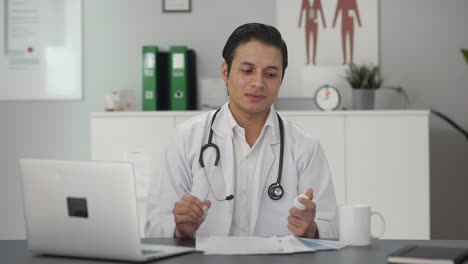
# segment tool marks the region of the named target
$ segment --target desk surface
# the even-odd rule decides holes
[[[185,263],[196,264],[200,263],[215,264],[224,263],[261,264],[308,263],[306,264],[319,263],[332,263],[363,264],[370,263],[374,264],[383,263],[387,263],[386,258],[388,254],[401,247],[408,244],[434,245],[443,246],[468,247],[468,240],[373,240],[371,245],[366,247],[354,247],[350,246],[338,251],[326,251],[311,253],[304,253],[288,255],[263,255],[241,256],[206,256],[201,253],[195,253],[154,261],[158,263]],[[0,263],[31,264],[57,264],[61,263],[68,264],[107,263],[121,263],[123,262],[103,261],[55,257],[38,256],[34,255],[27,250],[27,245],[25,240],[5,240],[0,242]],[[173,245],[194,246],[194,239],[177,240],[173,239],[146,239],[147,242]]]

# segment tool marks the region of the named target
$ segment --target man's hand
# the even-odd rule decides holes
[[[173,213],[174,217],[176,226],[174,234],[175,238],[186,237],[193,237],[194,234],[206,217],[203,211],[207,211],[211,207],[211,202],[207,200],[203,202],[198,199],[197,197],[189,195],[184,195],[181,200],[175,203],[175,208],[174,206]]]
[[[314,220],[316,212],[316,204],[312,201],[313,195],[313,190],[310,188],[308,188],[305,194],[309,199],[299,198],[299,202],[303,204],[306,208],[303,210],[293,207],[290,209],[288,219],[288,229],[296,236],[301,237],[314,238],[318,238],[318,232],[316,224]]]

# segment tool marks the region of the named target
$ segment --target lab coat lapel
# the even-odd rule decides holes
[[[226,115],[226,111],[229,111],[226,104],[221,110],[218,115],[213,124],[213,129],[215,136],[215,142],[217,142],[220,152],[220,162],[222,169],[219,173],[222,173],[223,178],[226,192],[223,193],[223,197],[228,195],[233,194],[234,190],[233,180],[234,174],[234,160],[232,139],[233,135],[229,127],[228,121]],[[221,196],[221,193],[217,194]]]
[[[228,111],[226,104],[219,112],[212,127],[215,135],[214,140],[218,146],[220,151],[220,169],[216,170],[216,173],[220,173],[223,175],[215,175],[217,176],[223,176],[217,179],[222,179],[224,184],[220,184],[217,186],[223,186],[226,188],[215,193],[221,198],[225,198],[227,195],[234,194],[234,186],[233,182],[234,172],[234,158],[232,140],[232,130],[229,129],[229,125],[227,120],[226,111]],[[221,203],[225,203],[227,215],[219,216],[220,221],[217,223],[225,226],[225,235],[228,235],[231,226],[233,210],[233,205],[232,201],[224,201]]]
[[[250,231],[252,236],[254,232],[260,205],[265,186],[268,185],[267,188],[271,184],[266,182],[267,178],[274,170],[272,170],[273,165],[278,163],[274,161],[280,158],[275,155],[277,151],[279,154],[279,138],[276,132],[274,136],[270,131],[266,131],[264,142],[260,153],[258,165],[255,170],[255,173],[252,179],[252,186],[253,190],[252,194],[257,196],[253,197],[250,216]],[[278,149],[278,151],[274,150]]]
[[[224,180],[225,188],[226,192],[222,194],[223,198],[229,195],[234,193],[234,183],[233,185],[234,177],[234,161],[233,152],[232,137],[228,136],[225,136],[222,142],[219,147],[220,147],[221,159],[222,175]]]

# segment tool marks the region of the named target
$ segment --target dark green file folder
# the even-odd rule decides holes
[[[169,54],[169,67],[170,81],[169,79],[170,87],[170,110],[188,110],[189,106],[188,97],[189,99],[188,88],[188,79],[187,64],[188,66],[187,48],[183,46],[171,46]]]

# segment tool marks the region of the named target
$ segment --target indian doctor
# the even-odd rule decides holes
[[[319,142],[305,130],[278,114],[273,107],[283,79],[288,62],[287,47],[279,31],[273,26],[250,22],[235,29],[228,39],[222,53],[224,61],[221,66],[221,74],[226,84],[229,100],[219,109],[204,113],[178,125],[162,157],[158,177],[154,178],[149,190],[145,231],[148,237],[241,236],[259,236],[290,235],[312,238],[337,238],[336,218],[337,204],[327,159]],[[294,205],[296,197],[300,194],[299,207]]]

